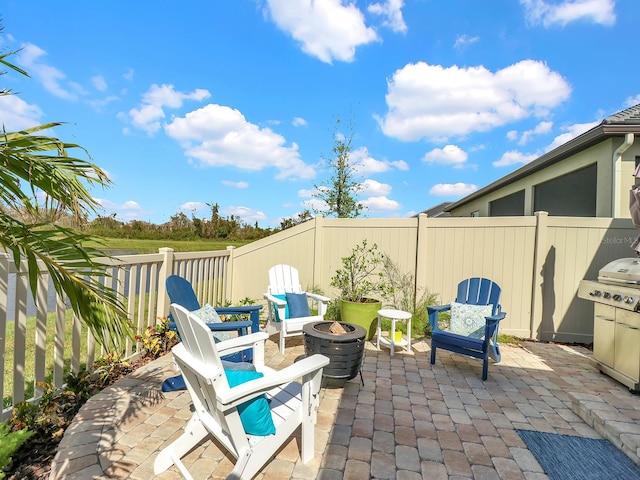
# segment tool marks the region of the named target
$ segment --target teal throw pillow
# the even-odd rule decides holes
[[[277,306],[274,303],[275,317],[276,321],[279,322],[283,320],[284,319],[281,319],[279,315]],[[287,299],[285,294],[273,294],[272,296],[281,300],[285,300],[286,301]],[[289,318],[289,307],[288,302],[285,306],[285,319]]]
[[[246,433],[252,435],[264,436],[275,434],[276,430],[266,396],[262,395],[243,403],[237,407],[243,427]],[[262,372],[258,372],[246,370],[232,370],[226,369],[224,370],[228,383],[231,388],[246,382],[260,378],[264,376]]]
[[[287,303],[289,310],[289,318],[295,318],[306,317],[311,316],[306,294],[302,293],[286,293],[286,297]]]
[[[218,314],[214,307],[207,303],[199,309],[191,312],[205,323],[222,323],[222,320]],[[217,331],[213,333],[213,335],[216,342],[230,339],[235,337],[231,331]]]

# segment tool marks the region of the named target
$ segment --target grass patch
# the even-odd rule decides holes
[[[35,367],[35,356],[36,352],[35,343],[36,319],[32,317],[27,319],[26,325],[25,380],[25,399],[32,398],[34,391]],[[14,380],[13,376],[14,366],[14,356],[15,334],[14,322],[8,322],[6,334],[6,348],[4,370],[4,389],[3,408],[11,407],[14,388]],[[45,357],[45,380],[50,383],[53,378],[53,359],[55,332],[55,311],[47,314],[46,328]],[[72,334],[73,326],[72,311],[68,310],[65,317],[64,344],[64,375],[69,374],[72,348]],[[87,357],[87,327],[82,324],[80,336],[81,344],[80,350],[81,354],[80,365],[85,366]]]

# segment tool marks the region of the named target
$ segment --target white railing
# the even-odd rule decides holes
[[[53,288],[44,265],[40,265],[36,299],[32,297],[28,284],[28,271],[24,268],[17,270],[12,258],[4,253],[0,253],[0,397],[3,401],[0,420],[4,420],[9,416],[14,405],[20,402],[37,400],[42,394],[41,382],[49,382],[59,389],[64,385],[66,372],[77,373],[83,364],[90,365],[103,354],[92,335]],[[136,334],[141,334],[159,318],[168,315],[169,303],[166,294],[165,279],[175,272],[191,281],[200,300],[216,305],[224,304],[228,299],[229,259],[233,250],[220,251],[176,253],[170,248],[163,248],[156,254],[132,255],[95,259],[106,266],[103,282],[116,290],[123,301]],[[123,342],[121,354],[126,358],[136,357],[142,346],[129,339]],[[7,333],[13,331],[13,344],[7,344]]]

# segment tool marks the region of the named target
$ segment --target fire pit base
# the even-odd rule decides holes
[[[360,372],[362,382],[361,367],[364,355],[366,330],[362,327],[344,322],[338,322],[348,333],[335,335],[329,331],[333,321],[321,321],[307,324],[303,328],[305,352],[307,356],[315,354],[321,354],[327,356],[330,360],[330,364],[323,369],[323,376],[329,378],[350,380],[356,377]]]

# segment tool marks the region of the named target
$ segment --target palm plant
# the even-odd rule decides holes
[[[106,255],[99,250],[82,246],[88,236],[54,224],[40,213],[44,210],[37,198],[44,196],[48,205],[55,204],[63,207],[68,213],[77,218],[84,218],[98,209],[99,205],[89,192],[88,186],[107,187],[111,183],[106,173],[96,165],[89,161],[67,155],[69,151],[79,151],[88,155],[84,148],[52,137],[44,136],[42,132],[61,125],[60,123],[50,123],[16,132],[6,132],[3,126],[0,137],[0,248],[11,254],[17,269],[27,266],[30,289],[35,298],[38,278],[38,261],[45,266],[59,295],[66,295],[75,314],[84,321],[100,345],[112,352],[126,338],[132,338],[132,330],[124,307],[116,292],[101,281],[107,275],[104,267],[93,259]],[[0,64],[28,77],[28,73],[9,62],[7,58],[16,52],[0,54]],[[9,89],[0,89],[0,95],[14,95]]]

